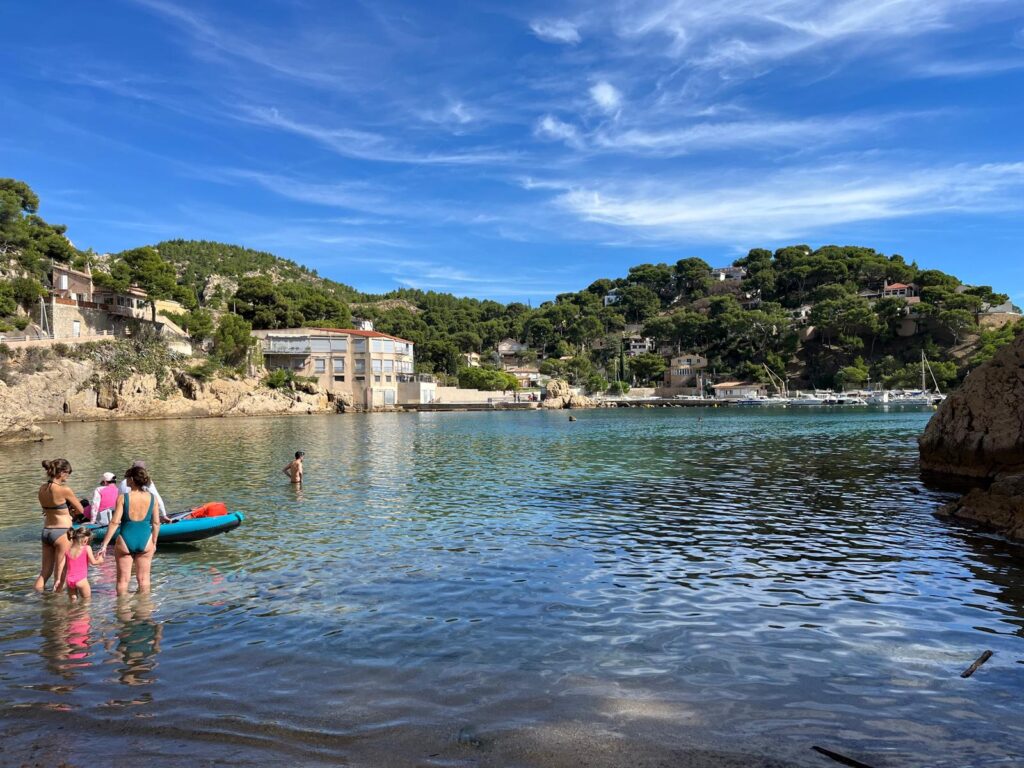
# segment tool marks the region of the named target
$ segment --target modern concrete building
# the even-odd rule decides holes
[[[414,373],[414,346],[412,342],[380,332],[351,329],[296,328],[275,330],[258,330],[253,332],[260,342],[265,364],[268,369],[286,369],[298,375],[315,378],[322,388],[350,400],[354,407],[364,409],[392,407],[405,404],[433,402],[437,388],[432,377]]]

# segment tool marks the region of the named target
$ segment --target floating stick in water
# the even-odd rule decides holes
[[[869,765],[819,746],[812,746],[813,750],[837,762],[852,768],[872,768]]]
[[[972,665],[961,673],[961,678],[968,678],[984,664],[990,659],[993,654],[992,650],[986,650],[981,655]]]

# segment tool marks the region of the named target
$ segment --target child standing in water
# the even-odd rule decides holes
[[[290,479],[292,484],[301,484],[303,476],[303,463],[304,451],[296,451],[294,460],[290,462],[284,467],[283,471]]]
[[[74,600],[80,595],[84,599],[89,599],[91,595],[91,589],[88,579],[88,566],[101,564],[105,556],[101,553],[98,557],[93,554],[91,547],[92,534],[91,530],[83,528],[69,530],[68,536],[71,541],[70,547],[65,556],[66,562],[62,577],[62,584],[57,586],[58,591],[63,585],[68,588],[69,599]]]

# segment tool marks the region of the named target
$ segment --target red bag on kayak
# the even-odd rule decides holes
[[[225,504],[220,502],[210,502],[192,510],[189,516],[192,518],[199,518],[223,516],[228,514],[228,510]]]

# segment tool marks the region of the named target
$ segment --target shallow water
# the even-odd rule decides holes
[[[877,766],[1001,766],[1019,764],[1024,748],[1024,550],[988,535],[937,520],[930,513],[947,496],[922,488],[916,477],[916,439],[931,412],[925,412],[674,410],[580,412],[574,424],[562,413],[375,414],[327,417],[80,424],[51,427],[52,442],[0,452],[0,763],[76,761],[117,766],[129,753],[158,764],[545,765],[828,765],[809,748],[818,744]],[[65,597],[30,593],[38,558],[39,460],[66,455],[75,466],[72,487],[85,496],[98,476],[144,456],[172,510],[219,498],[247,514],[241,529],[197,545],[161,548],[154,566],[154,596],[117,601],[113,595],[113,557],[94,572],[92,605],[69,607]],[[280,469],[297,447],[307,451],[305,488],[290,488]],[[987,647],[996,655],[969,680],[958,675]]]

